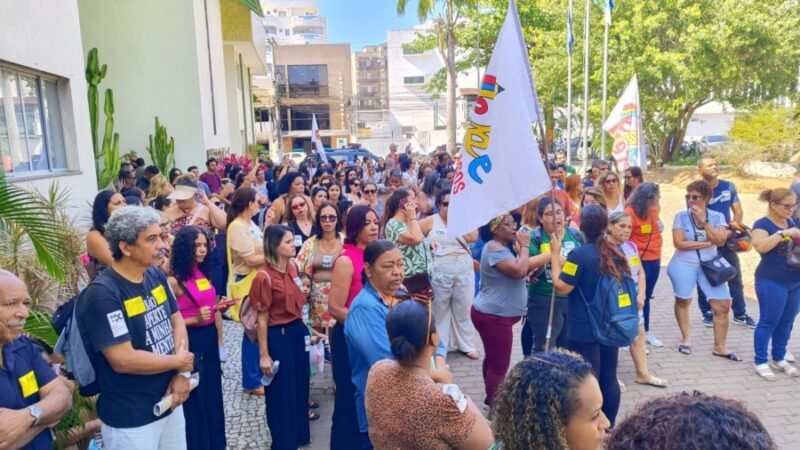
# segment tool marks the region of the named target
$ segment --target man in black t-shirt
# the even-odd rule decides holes
[[[154,209],[128,206],[114,212],[106,225],[105,236],[109,243],[114,261],[87,289],[84,299],[77,305],[78,323],[82,336],[86,339],[101,391],[97,406],[98,416],[102,422],[103,441],[106,449],[186,449],[185,424],[181,405],[189,396],[189,374],[192,369],[194,357],[188,350],[187,332],[175,298],[164,275],[158,268],[167,245],[160,237],[160,216]],[[173,397],[172,410],[158,418],[153,413],[153,406],[169,394]]]
[[[12,273],[0,269],[0,448],[24,448],[30,450],[49,450],[54,446],[50,427],[56,424],[71,407],[71,394],[65,384],[56,375],[33,344],[22,332],[31,302],[26,285]]]

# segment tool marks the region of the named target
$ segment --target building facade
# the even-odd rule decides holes
[[[281,125],[282,147],[284,152],[308,149],[310,144],[312,115],[316,115],[323,143],[327,147],[339,148],[345,146],[351,142],[354,132],[352,58],[349,44],[298,45],[276,46],[274,50],[275,78],[277,105]]]
[[[320,16],[317,0],[263,0],[261,4],[264,12],[263,24],[265,36],[269,40],[274,40],[274,45],[327,44],[327,24],[326,17]]]
[[[388,75],[387,66],[387,47],[385,43],[380,45],[367,46],[360,52],[355,53],[357,89],[356,120],[359,138],[380,138],[391,137],[389,106]]]
[[[86,83],[84,77],[84,52],[82,47],[78,5],[76,1],[29,0],[24,2],[0,2],[0,27],[4,37],[0,41],[0,153],[7,179],[27,189],[44,193],[54,181],[62,188],[68,189],[72,198],[70,215],[79,223],[86,221],[85,201],[91,201],[96,192],[96,175],[90,130]]]

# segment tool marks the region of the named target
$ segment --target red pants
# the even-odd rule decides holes
[[[519,321],[521,317],[507,317],[481,313],[472,306],[471,315],[473,323],[479,334],[483,344],[485,354],[482,369],[485,386],[486,398],[485,403],[491,406],[498,387],[503,381],[510,365],[513,336],[512,326]]]

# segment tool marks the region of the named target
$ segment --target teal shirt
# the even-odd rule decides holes
[[[530,231],[531,237],[529,248],[529,256],[535,256],[549,252],[550,236],[539,227]],[[528,283],[528,291],[529,295],[534,295],[551,296],[553,287],[550,264],[547,264],[543,273],[538,278],[537,283]],[[576,231],[568,228],[562,241],[561,253],[565,257],[574,249],[581,246],[581,240],[574,235]],[[540,243],[534,237],[534,235],[541,233]],[[560,296],[558,298],[566,298]]]

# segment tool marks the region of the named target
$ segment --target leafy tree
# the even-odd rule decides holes
[[[437,48],[445,61],[447,97],[446,105],[447,149],[449,153],[454,153],[456,149],[456,77],[457,72],[456,65],[456,29],[462,11],[466,10],[474,6],[476,0],[441,0],[443,11],[436,23],[433,36],[429,36],[428,42],[429,48]],[[421,22],[436,14],[437,0],[418,0],[417,15]],[[406,13],[407,0],[397,0],[397,14],[402,15]],[[435,36],[435,41],[429,38]]]
[[[613,14],[609,45],[608,103],[612,108],[634,73],[638,74],[644,123],[649,141],[655,154],[665,161],[677,156],[690,119],[696,109],[714,100],[726,101],[739,108],[785,96],[796,96],[797,77],[800,64],[800,11],[796,0],[663,0],[656,2],[617,1]],[[545,111],[549,128],[553,126],[554,109],[566,106],[567,61],[565,45],[566,1],[531,0],[518,3],[518,9],[540,100]],[[480,27],[464,26],[454,29],[458,46],[455,53],[463,56],[455,63],[458,68],[486,66],[506,11],[507,0],[480,0],[479,7],[463,10],[470,21],[480,20]],[[602,75],[602,38],[603,16],[601,7],[593,5],[590,14],[590,120],[595,130],[600,130]],[[583,86],[583,33],[584,11],[577,1],[573,17],[574,48],[573,81],[574,102],[579,101]]]

